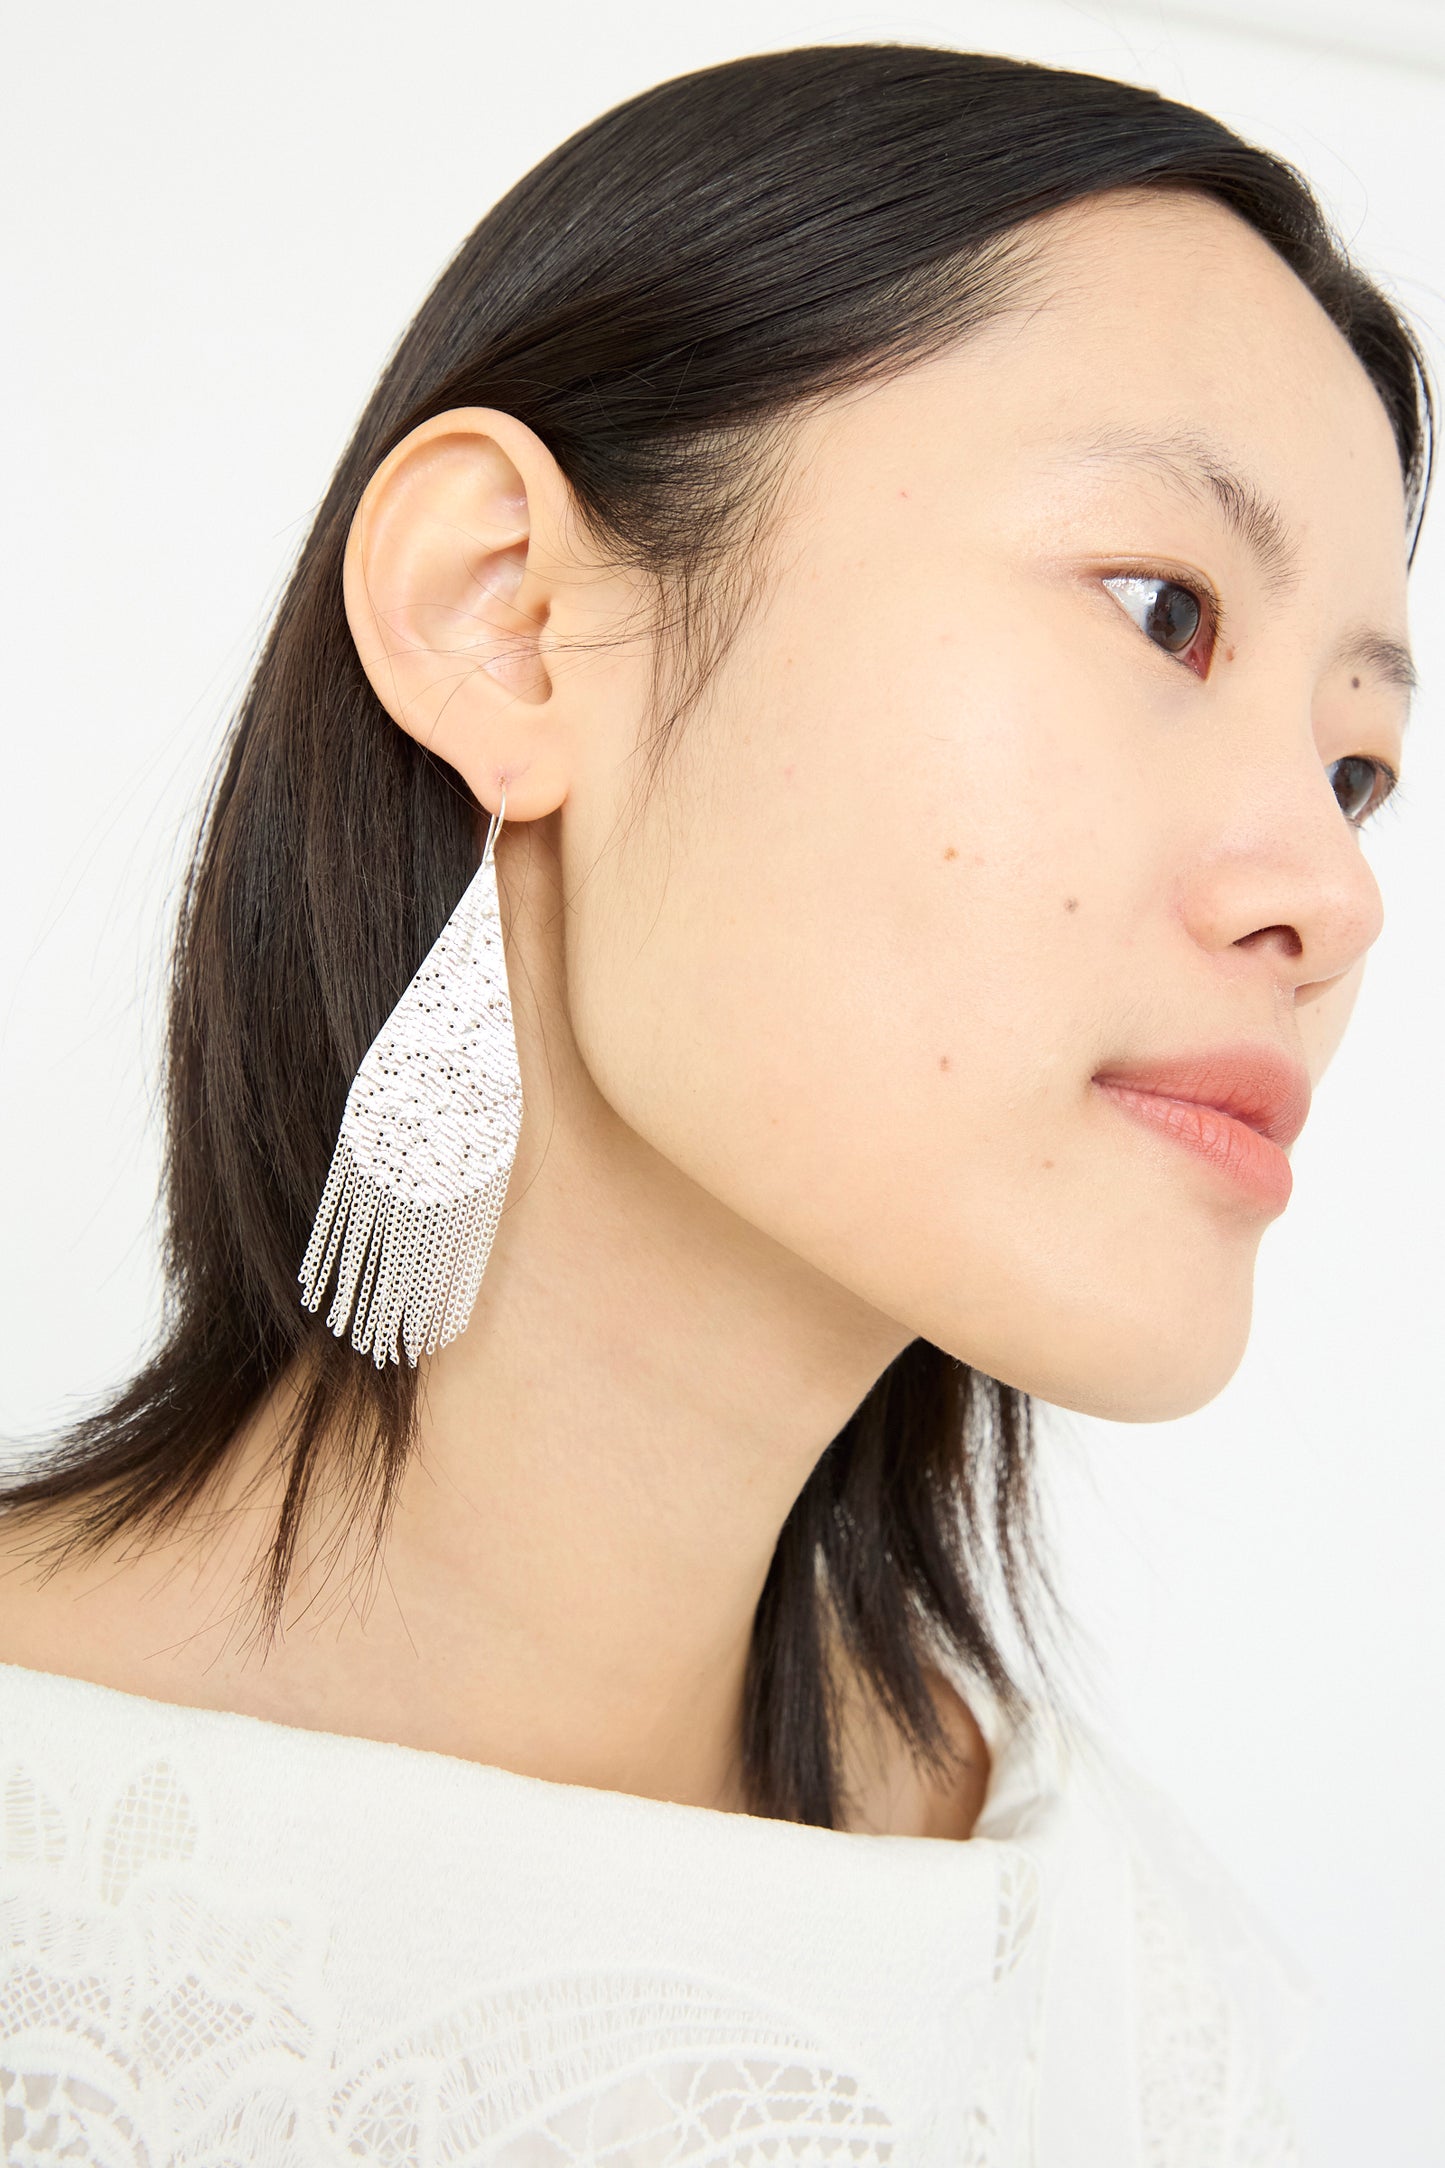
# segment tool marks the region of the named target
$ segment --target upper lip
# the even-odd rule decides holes
[[[1305,1124],[1311,1103],[1311,1086],[1307,1071],[1277,1048],[1253,1044],[1238,1044],[1156,1061],[1113,1064],[1095,1074],[1096,1082],[1120,1084],[1143,1093],[1208,1105],[1250,1126],[1283,1148],[1290,1146]]]

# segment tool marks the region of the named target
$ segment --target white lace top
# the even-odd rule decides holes
[[[972,1682],[967,1694],[993,1751],[989,1794],[974,1836],[966,1842],[842,1833],[537,1780],[438,1753],[156,1701],[65,1677],[0,1663],[0,2100],[8,2168],[305,2168],[364,2163],[410,2168],[759,2167],[764,2163],[909,2168],[1271,2168],[1296,2161],[1277,2088],[1302,2007],[1293,1971],[1164,1801],[1080,1729],[1044,1717],[1008,1734]]]

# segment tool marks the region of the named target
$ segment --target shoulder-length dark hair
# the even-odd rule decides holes
[[[166,1319],[158,1346],[132,1381],[0,1487],[11,1518],[48,1536],[47,1561],[168,1530],[209,1485],[245,1417],[289,1365],[302,1384],[283,1448],[287,1485],[259,1593],[268,1637],[281,1617],[302,1511],[319,1472],[342,1474],[380,1545],[416,1431],[417,1376],[404,1366],[379,1372],[301,1308],[297,1275],[353,1071],[465,887],[478,858],[478,809],[455,777],[392,723],[364,675],[342,605],[342,555],[357,503],[378,462],[417,425],[454,406],[495,406],[522,418],[553,451],[592,535],[654,580],[669,652],[690,664],[652,718],[649,754],[659,758],[721,646],[725,618],[790,411],[922,360],[984,320],[1010,293],[1011,237],[1037,214],[1123,187],[1202,191],[1262,234],[1315,297],[1367,369],[1391,422],[1416,527],[1428,480],[1432,399],[1419,345],[1392,305],[1348,260],[1299,174],[1202,113],[1126,83],[990,56],[894,44],[853,44],[751,56],[661,83],[583,127],[516,184],[463,241],[396,348],[337,467],[239,706],[181,900],[172,969],[166,1093]],[[742,1746],[753,1811],[832,1827],[840,1807],[829,1604],[866,1682],[921,1760],[937,1766],[943,1743],[923,1675],[930,1639],[1017,1709],[1023,1699],[998,1624],[1029,1624],[1031,1592],[1048,1581],[1034,1533],[1030,1399],[918,1339],[889,1365],[814,1467],[783,1526],[754,1622]]]

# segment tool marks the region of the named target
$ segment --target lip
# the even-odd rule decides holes
[[[1286,1152],[1305,1124],[1312,1093],[1307,1071],[1274,1048],[1238,1044],[1167,1060],[1111,1065],[1093,1077],[1122,1111],[1188,1148],[1260,1205],[1277,1212],[1284,1209],[1292,1191],[1292,1174]]]

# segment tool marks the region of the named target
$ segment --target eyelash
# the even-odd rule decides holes
[[[1223,637],[1226,616],[1220,599],[1212,584],[1196,573],[1184,579],[1157,567],[1121,569],[1105,576],[1102,583],[1107,589],[1115,581],[1175,587],[1190,595],[1200,607],[1200,625],[1188,643],[1191,649],[1200,632],[1207,632],[1206,662],[1201,671],[1185,660],[1188,649],[1173,651],[1151,641],[1168,661],[1179,662],[1202,679],[1206,677],[1216,649]],[[1330,765],[1339,767],[1346,760],[1364,761],[1384,780],[1384,789],[1376,791],[1362,816],[1345,815],[1351,826],[1361,831],[1400,790],[1400,776],[1388,763],[1371,755],[1351,754]],[[1147,641],[1149,634],[1136,626]]]

